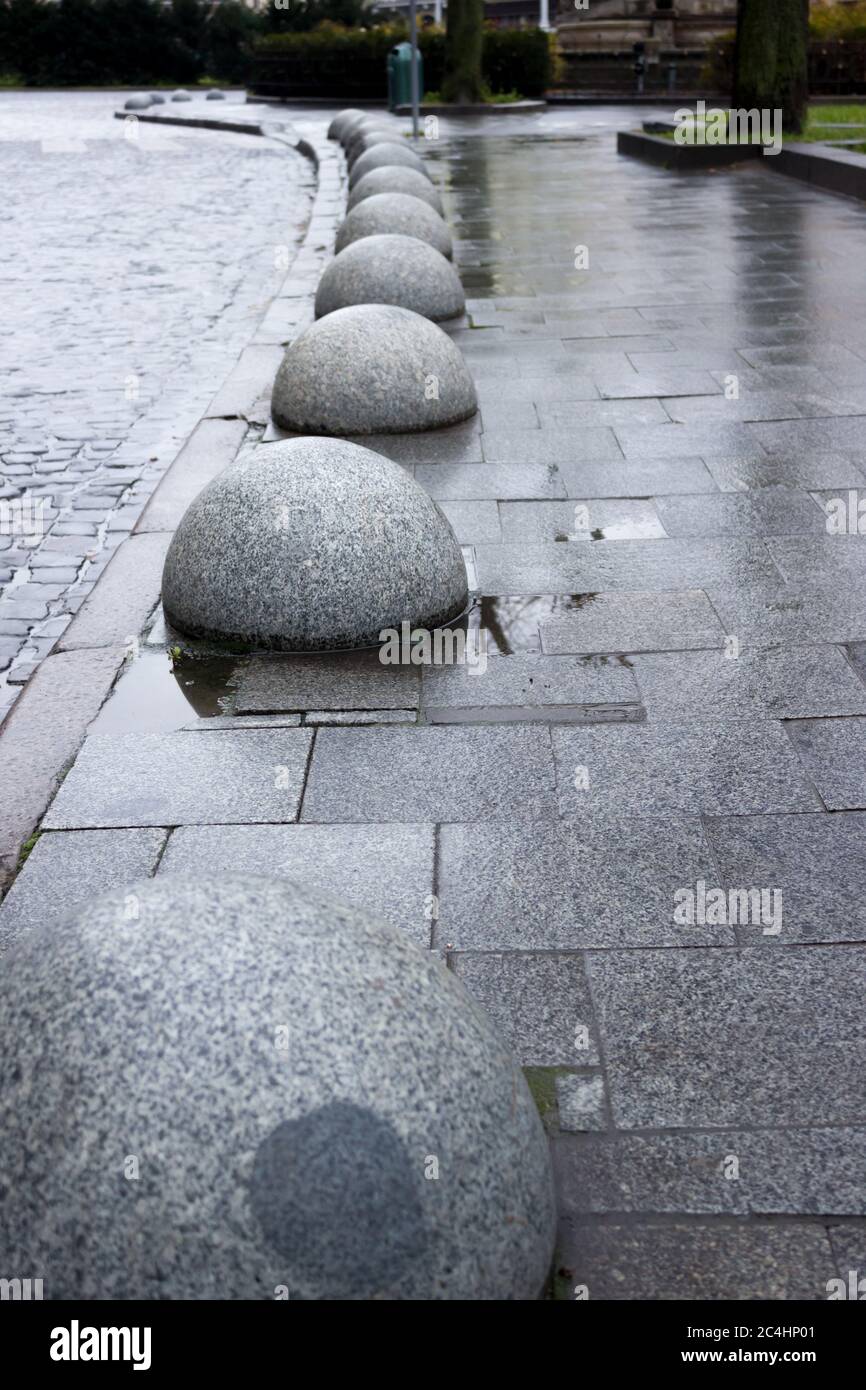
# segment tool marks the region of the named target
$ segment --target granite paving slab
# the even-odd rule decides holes
[[[86,741],[43,821],[45,828],[62,829],[206,823],[285,822],[296,820],[313,733],[303,729],[287,729],[205,733],[180,731],[165,733],[93,735]]]
[[[593,952],[587,959],[590,984],[597,1011],[615,1124],[620,1128],[858,1125],[866,1102],[866,1039],[862,1027],[862,984],[866,947],[793,946],[772,953],[760,948]]]
[[[866,718],[855,717],[846,719],[793,721],[787,727],[794,747],[806,771],[815,784],[827,809],[835,811],[866,808]]]
[[[614,658],[555,656],[517,653],[512,655],[490,655],[484,665],[456,664],[424,667],[422,673],[422,708],[430,715],[435,711],[446,712],[450,709],[488,709],[511,706],[538,710],[553,717],[558,707],[615,705],[630,707],[626,712],[632,717],[642,717],[638,689],[627,665]]]
[[[233,873],[256,874],[290,879],[316,892],[323,893],[380,916],[408,934],[421,948],[430,946],[433,884],[434,830],[431,825],[376,824],[378,825],[239,825],[183,826],[172,832],[158,872],[185,876],[221,874],[229,864]]]
[[[580,592],[617,589],[662,590],[677,588],[704,588],[710,585],[744,585],[780,577],[762,539],[732,539],[697,541],[683,539],[599,542],[589,545],[508,543],[477,545],[476,554],[480,587],[487,593],[519,593]]]
[[[560,461],[558,470],[567,488],[568,496],[577,499],[592,498],[644,498],[673,493],[715,493],[718,489],[706,463],[700,458],[681,457],[674,459]]]
[[[856,1216],[866,1214],[866,1129],[849,1127],[641,1134],[612,1133],[558,1141],[554,1147],[566,1218],[601,1212],[706,1215],[833,1215]]]
[[[318,731],[300,819],[319,822],[418,821],[471,821],[514,816],[534,818],[556,815],[553,760],[548,729],[524,725],[501,727],[432,727],[376,729],[325,729]]]
[[[782,928],[778,935],[764,934],[742,926],[735,928],[742,944],[788,944],[793,942],[866,941],[866,862],[862,853],[866,830],[866,816],[861,812],[780,816],[736,816],[707,819],[706,829],[720,872],[722,886],[772,886],[780,891],[783,905]]]
[[[674,921],[675,891],[700,879],[718,882],[711,854],[699,817],[673,813],[662,817],[594,813],[567,819],[508,825],[446,825],[441,828],[439,872],[440,919],[437,933],[460,950],[562,951],[637,945],[734,945],[734,929],[704,924],[685,926]]]
[[[776,583],[751,585],[742,588],[709,586],[707,593],[728,633],[737,636],[742,646],[770,646],[783,643],[842,643],[861,637],[866,639],[866,609],[857,590]]]
[[[817,537],[770,537],[765,544],[787,583],[805,586],[862,586],[866,577],[866,535],[830,535]]]
[[[706,594],[701,589],[653,593],[631,592],[605,592],[586,595],[587,601],[574,612],[541,622],[539,626],[542,650],[550,654],[601,652],[632,652],[695,648],[717,648],[724,643],[725,630]]]
[[[166,839],[166,832],[159,829],[48,832],[40,836],[0,908],[0,953],[21,934],[55,919],[60,921],[80,905],[149,875],[154,871]]]
[[[301,656],[255,656],[241,674],[236,695],[236,709],[239,714],[315,710],[341,710],[410,709],[418,706],[420,688],[420,673],[418,667],[382,664],[378,649],[369,651]]]
[[[415,467],[415,480],[436,500],[465,500],[559,498],[566,498],[566,487],[559,470],[555,464],[532,463],[518,464],[422,464]]]
[[[782,725],[769,719],[760,724],[737,722],[722,724],[621,724],[595,728],[559,727],[550,732],[556,761],[559,804],[562,814],[606,812],[648,817],[676,811],[723,815],[821,810],[821,802]]]
[[[841,648],[824,644],[762,649],[742,649],[734,656],[724,652],[680,652],[639,654],[629,658],[649,719],[680,722],[754,718],[779,719],[866,714],[866,688],[853,670]]]
[[[863,486],[866,481],[866,474],[855,457],[839,452],[831,452],[825,447],[812,450],[793,448],[780,455],[762,456],[751,450],[727,456],[706,456],[706,466],[719,488],[724,492],[780,486],[792,488],[843,488]]]
[[[746,494],[724,493],[695,496],[657,497],[656,504],[661,523],[669,536],[761,535],[826,534],[826,516],[805,491],[779,487],[753,490]]]
[[[582,958],[578,955],[533,954],[521,951],[471,953],[456,951],[450,958],[452,968],[493,1022],[523,1067],[596,1066],[599,1062],[592,1008]],[[444,942],[448,926],[439,919],[436,937]]]
[[[596,499],[584,502],[503,502],[500,507],[501,537],[481,537],[477,539],[506,542],[587,541],[664,537],[666,533],[653,502],[645,498],[627,499]]]
[[[569,1284],[582,1290],[581,1298],[626,1301],[684,1300],[689,1301],[819,1301],[827,1298],[827,1282],[836,1276],[835,1259],[825,1229],[805,1222],[729,1224],[680,1222],[579,1226],[566,1230],[558,1258],[569,1269]]]
[[[511,463],[540,463],[544,464],[588,460],[620,460],[623,454],[611,429],[603,427],[575,426],[571,428],[554,428],[485,432],[481,438],[484,459],[488,463],[500,464]]]

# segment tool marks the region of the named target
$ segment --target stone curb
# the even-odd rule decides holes
[[[317,182],[305,234],[279,292],[273,297],[253,336],[199,422],[163,475],[132,532],[117,548],[84,604],[54,648],[28,681],[0,729],[0,895],[4,894],[16,873],[21,846],[34,831],[82,743],[88,727],[107,698],[132,646],[159,600],[163,559],[173,531],[192,497],[235,459],[252,421],[268,421],[270,387],[286,342],[312,319],[312,304],[322,267],[332,257],[335,228],[342,214],[339,154],[324,138],[318,145],[292,136],[286,123],[226,122],[193,117],[137,116],[152,122],[238,132],[276,139],[313,163]]]
[[[765,157],[767,165],[772,171],[800,180],[820,189],[864,201],[866,197],[866,156],[849,151],[800,142],[785,145],[778,154]],[[617,135],[617,152],[675,171],[681,172],[733,165],[763,157],[760,145],[710,146],[679,146],[662,136],[645,131],[620,131]]]

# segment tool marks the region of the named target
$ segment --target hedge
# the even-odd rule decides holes
[[[386,60],[391,47],[409,37],[405,26],[393,25],[361,30],[325,26],[313,32],[273,34],[255,44],[251,89],[259,95],[381,100],[386,94]],[[516,91],[526,97],[542,96],[550,81],[550,55],[547,35],[541,30],[503,30],[485,27],[482,55],[483,77],[492,93]],[[425,91],[437,91],[442,85],[444,57],[444,31],[429,29],[419,32],[419,47],[423,58]]]

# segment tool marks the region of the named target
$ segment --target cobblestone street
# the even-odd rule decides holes
[[[312,177],[307,160],[267,140],[203,130],[172,130],[114,120],[126,94],[0,92],[0,231],[5,245],[0,285],[4,309],[0,342],[0,721],[32,670],[67,626],[121,538],[131,530],[154,486],[228,372],[284,276],[309,212]]]

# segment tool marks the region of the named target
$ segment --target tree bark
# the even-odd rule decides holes
[[[788,134],[801,132],[805,120],[808,97],[808,0],[738,0],[738,7],[732,104],[735,108],[782,109],[783,130]]]
[[[443,96],[446,101],[461,104],[477,103],[482,100],[482,87],[483,0],[448,0],[443,87]]]

